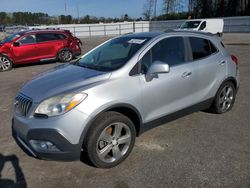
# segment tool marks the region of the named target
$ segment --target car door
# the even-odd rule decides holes
[[[162,40],[155,44],[143,57],[140,61],[142,76],[141,74],[140,79],[142,90],[142,98],[143,116],[146,123],[177,111],[189,106],[193,104],[194,100],[192,96],[192,86],[193,78],[192,74],[193,70],[193,66],[191,62],[187,62],[187,57],[184,43],[184,39],[181,37],[170,37]],[[145,75],[149,67],[156,61],[160,61],[170,65],[170,69],[169,73],[159,74],[155,78],[150,81],[146,81]]]
[[[17,41],[13,43],[12,51],[15,63],[28,63],[32,62],[37,61],[37,57],[36,40],[35,35],[31,34],[29,34],[22,37]]]
[[[190,46],[191,54],[193,60],[194,70],[194,82],[193,84],[194,96],[198,101],[202,102],[213,97],[217,91],[218,87],[225,78],[226,73],[227,75],[226,60],[223,55],[210,40],[202,38],[196,37],[189,37]]]
[[[38,33],[40,34],[36,34],[37,42],[38,56],[41,61],[43,60],[56,59],[57,54],[59,50],[63,48],[64,44],[63,40],[59,39],[55,33]]]

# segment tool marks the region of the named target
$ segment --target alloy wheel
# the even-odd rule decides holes
[[[60,59],[64,62],[68,62],[72,60],[73,56],[72,52],[68,50],[63,50],[60,54]]]
[[[226,112],[231,106],[233,102],[234,98],[234,92],[233,88],[229,85],[226,85],[221,91],[219,97],[219,106],[222,112]]]
[[[3,71],[9,70],[11,67],[11,63],[9,59],[5,57],[1,56],[0,59],[0,70]]]
[[[97,154],[100,160],[106,163],[111,163],[117,161],[123,157],[127,152],[130,146],[131,140],[131,133],[130,129],[126,124],[118,122],[108,126],[102,131],[99,137],[97,142],[96,147]]]

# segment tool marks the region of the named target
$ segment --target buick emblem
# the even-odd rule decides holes
[[[14,106],[17,107],[19,103],[17,100],[14,102]]]

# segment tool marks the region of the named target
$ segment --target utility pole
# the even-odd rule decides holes
[[[156,20],[157,12],[157,0],[155,0],[154,4],[155,2],[154,9],[154,20]]]
[[[65,1],[65,15],[67,15],[67,5],[66,0]]]
[[[80,23],[79,8],[79,4],[77,2],[77,12],[78,24]]]

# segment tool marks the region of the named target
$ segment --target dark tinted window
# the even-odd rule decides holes
[[[56,39],[66,39],[67,37],[63,34],[56,34],[54,35],[58,38]]]
[[[183,29],[192,29],[190,28],[194,29],[192,28],[197,28],[201,22],[202,21],[187,21],[183,24],[182,24],[180,28]]]
[[[191,45],[193,58],[194,60],[203,58],[210,55],[211,53],[210,44],[208,40],[202,38],[190,37],[189,40],[190,38],[190,43]]]
[[[56,40],[65,39],[66,37],[66,36],[62,34],[48,33],[41,33],[43,34],[38,34],[36,35],[37,41],[38,42],[43,42]]]
[[[171,37],[162,40],[155,45],[150,51],[146,53],[144,57],[142,58],[141,63],[142,73],[145,73],[148,69],[151,64],[155,61],[161,61],[166,63],[169,64],[170,67],[173,66],[181,64],[185,62],[185,53],[184,42],[182,37]]]
[[[210,40],[209,42],[210,44],[211,54],[218,52],[218,50],[215,46]]]
[[[206,21],[202,22],[201,26],[200,26],[199,30],[204,30],[206,27]]]
[[[28,35],[19,40],[19,43],[22,44],[32,44],[36,43],[35,35]]]

